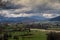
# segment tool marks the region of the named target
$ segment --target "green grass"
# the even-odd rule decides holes
[[[11,40],[15,40],[13,39],[14,35],[18,35],[19,37],[18,36],[19,40],[47,40],[47,34],[46,36],[47,32],[37,31],[25,32],[21,32],[17,31],[19,32],[11,32],[12,36],[13,37],[8,39]],[[20,36],[25,34],[31,34],[33,35],[25,36]],[[30,38],[29,39],[29,37],[30,37]]]

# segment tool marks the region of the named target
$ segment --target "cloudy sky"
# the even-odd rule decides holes
[[[46,17],[46,18],[53,18],[54,17],[60,16],[60,0],[8,0],[12,2],[7,4],[7,7],[12,7],[17,9],[5,9],[5,10],[3,9],[3,10],[0,10],[0,15],[5,17],[31,17],[31,16],[40,16],[40,17],[42,16],[42,17]],[[2,0],[5,1],[5,0]],[[7,1],[7,0],[6,1]]]

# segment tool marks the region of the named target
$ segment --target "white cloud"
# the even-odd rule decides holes
[[[59,14],[49,14],[51,13],[47,14],[49,13],[44,13],[43,16],[47,18],[53,18],[59,16]]]

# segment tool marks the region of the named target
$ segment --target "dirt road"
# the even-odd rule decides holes
[[[33,30],[41,31],[52,32],[60,32],[60,31],[53,30],[49,30],[41,29],[30,29]]]

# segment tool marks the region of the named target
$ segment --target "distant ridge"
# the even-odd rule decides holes
[[[37,22],[47,20],[47,18],[37,16],[25,17],[15,17],[17,18],[12,17],[8,18],[10,17],[6,17],[0,16],[0,22]]]
[[[50,21],[60,21],[60,16],[50,19]]]

